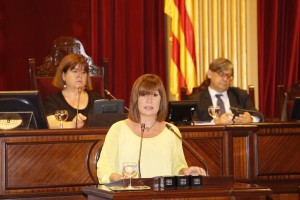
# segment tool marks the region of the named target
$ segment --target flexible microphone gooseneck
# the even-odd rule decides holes
[[[104,90],[107,95],[116,100],[118,99],[112,95],[109,91],[105,89],[106,90]],[[129,113],[129,109],[125,106],[124,107]]]
[[[78,114],[79,106],[81,91],[82,93],[82,89],[80,86],[78,89],[78,98],[76,112],[76,121],[75,128],[78,128]]]
[[[189,144],[181,137],[179,136],[171,126],[172,125],[170,125],[166,123],[166,127],[173,133],[177,136],[176,137],[180,139],[186,146],[186,148],[187,146],[189,150],[193,152],[194,155],[196,155],[196,157],[200,159],[203,164],[205,165],[206,175],[209,176],[209,172],[207,163],[205,159]]]
[[[143,136],[145,129],[145,125],[143,122],[141,125],[141,133],[140,146],[139,150],[138,165],[138,172],[139,170],[138,174],[138,178],[141,178],[141,171],[140,164],[141,156],[142,148]]]
[[[261,112],[254,110],[245,109],[233,107],[230,107],[230,110],[234,113],[240,112],[244,112],[255,113],[259,115],[259,118],[260,116],[263,123],[264,121],[264,116]]]

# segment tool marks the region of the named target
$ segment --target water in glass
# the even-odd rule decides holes
[[[135,162],[124,162],[122,165],[122,170],[123,176],[127,177],[128,179],[129,177],[129,183],[128,188],[132,188],[131,182],[131,178],[135,176],[137,173],[137,163]]]

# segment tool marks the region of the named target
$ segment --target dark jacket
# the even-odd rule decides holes
[[[262,121],[262,114],[259,113],[253,104],[246,90],[241,89],[236,87],[230,87],[227,91],[228,96],[231,108],[232,107],[255,111],[257,112],[250,113],[251,115],[259,117]],[[212,117],[208,114],[208,106],[212,106],[212,100],[209,93],[208,88],[205,88],[198,93],[196,99],[197,97],[197,107],[194,114],[194,120],[205,121],[211,121]]]

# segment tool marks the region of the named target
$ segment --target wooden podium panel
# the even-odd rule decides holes
[[[5,135],[1,135],[1,179],[0,198],[11,197],[30,197],[34,196],[39,197],[47,197],[54,196],[53,199],[64,199],[68,198],[73,199],[84,199],[82,192],[83,187],[94,185],[98,183],[96,172],[96,163],[97,157],[100,152],[107,130],[92,129],[88,131],[76,130],[69,130],[43,130],[17,131],[9,132]]]
[[[287,196],[281,199],[294,199],[299,200],[300,172],[300,123],[263,123],[265,124],[258,124],[259,130],[255,138],[255,148],[253,148],[255,156],[255,161],[253,164],[254,177],[253,178],[255,183],[266,185],[273,190],[274,196],[279,197],[286,195]]]
[[[255,131],[257,131],[257,125],[228,125],[226,126],[197,126],[193,127],[189,126],[185,127],[180,127],[180,130],[184,139],[206,160],[209,170],[209,175],[218,176],[225,176],[234,175],[235,181],[249,182],[251,169],[249,164],[250,160],[253,156],[249,148],[251,142]],[[205,167],[199,158],[190,151],[183,145],[186,158],[188,165]]]
[[[196,149],[204,158],[208,164],[210,175],[215,176],[224,176],[233,175],[235,182],[239,182],[262,185],[269,187],[273,192],[274,199],[279,200],[299,200],[300,172],[300,122],[291,122],[287,123],[260,123],[249,125],[228,125],[224,127],[222,132],[218,126],[210,126],[208,131],[205,127],[181,127],[180,129],[184,139]],[[203,166],[197,157],[190,152],[184,147],[186,158],[189,165],[194,165]]]
[[[227,151],[224,151],[224,149],[228,149],[228,134],[224,130],[224,126],[219,126],[211,127],[213,126],[206,127],[195,127],[192,129],[189,127],[180,127],[181,134],[185,141],[187,141],[191,147],[201,155],[206,162],[208,166],[208,170],[210,175],[219,176],[227,176],[230,174],[227,165],[229,161],[229,155]],[[183,148],[186,159],[189,166],[200,166],[206,169],[205,165],[200,158],[187,148],[185,144],[183,144]]]
[[[257,169],[257,175],[261,177],[264,176],[281,175],[298,174],[300,179],[300,124],[297,126],[290,126],[287,128],[282,125],[279,126],[274,124],[273,123],[271,127],[267,125],[261,125],[258,133],[256,137],[256,141]],[[269,163],[273,163],[273,165],[269,165]]]

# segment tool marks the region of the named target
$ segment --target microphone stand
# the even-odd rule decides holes
[[[145,128],[145,124],[143,122],[141,125],[141,135],[140,146],[139,150],[138,165],[138,172],[139,170],[138,174],[138,178],[141,178],[141,170],[140,166],[141,154],[142,148],[143,136]]]
[[[78,128],[78,114],[79,106],[81,91],[82,93],[82,89],[80,86],[78,89],[78,98],[76,112],[76,121],[75,128]]]
[[[112,95],[109,91],[105,89],[105,91],[104,89],[105,93],[113,99],[117,100],[117,98]],[[124,107],[127,111],[128,113],[129,111],[129,110],[125,105]]]
[[[166,124],[166,126],[171,132],[175,134],[177,138],[179,138],[190,151],[192,151],[193,154],[197,156],[197,158],[200,158],[201,162],[205,165],[206,173],[207,176],[209,176],[209,172],[207,163],[205,159],[191,146],[190,145],[190,144],[186,142],[183,138],[179,136],[171,126],[172,125]]]

